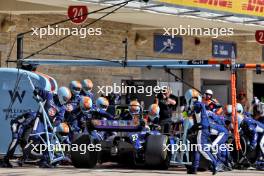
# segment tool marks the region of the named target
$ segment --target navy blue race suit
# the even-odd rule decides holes
[[[201,153],[207,161],[208,160],[211,163],[213,174],[216,170],[216,168],[219,162],[216,157],[212,154],[210,150],[211,146],[209,143],[210,131],[210,123],[206,108],[205,109],[205,104],[201,103],[203,102],[195,101],[193,105],[195,114],[196,117],[195,122],[198,128],[197,141],[198,147],[198,151],[195,151],[194,154],[194,161],[192,165],[193,170],[197,170],[199,166],[200,156]]]
[[[37,116],[43,117],[42,116],[42,115],[35,112],[29,112],[17,117],[17,118],[11,121],[12,140],[10,144],[6,155],[4,161],[9,167],[11,166],[9,162],[9,160],[13,155],[19,142],[19,140],[26,129],[30,128],[33,125],[31,125],[35,120]],[[36,88],[34,91],[34,94],[39,96],[42,100],[43,103],[44,101],[44,108],[51,122],[53,122],[55,126],[59,125],[64,119],[65,107],[64,105],[61,105],[56,94],[54,94],[45,90],[40,89]],[[45,163],[48,158],[48,156],[47,152],[44,152],[42,160],[45,160]]]

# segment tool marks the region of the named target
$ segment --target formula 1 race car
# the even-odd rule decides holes
[[[167,169],[170,164],[171,152],[165,149],[171,143],[168,136],[162,134],[155,130],[144,130],[138,121],[134,120],[91,120],[87,125],[88,133],[78,136],[75,141],[71,144],[80,146],[85,144],[87,146],[91,144],[99,144],[101,148],[100,151],[92,150],[88,150],[84,153],[78,150],[71,151],[71,157],[73,165],[78,168],[91,168],[95,166],[98,162],[102,163],[111,161],[112,162],[116,162],[121,164],[134,165],[141,165],[163,169]],[[109,136],[99,139],[98,136]]]

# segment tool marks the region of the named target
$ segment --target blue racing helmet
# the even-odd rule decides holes
[[[185,96],[186,102],[188,107],[192,106],[194,101],[198,101],[197,100],[201,102],[202,100],[200,93],[196,90],[194,89],[190,89],[186,91]]]
[[[93,104],[92,103],[92,99],[91,98],[87,96],[83,96],[82,98],[81,96],[81,99],[79,103],[80,108],[82,112],[89,112],[92,108]]]
[[[93,88],[93,83],[90,79],[86,79],[81,82],[82,86],[82,89],[87,95],[90,94]]]
[[[105,98],[103,97],[99,97],[96,101],[96,107],[101,110],[105,110],[106,111],[109,105],[109,101]]]
[[[66,87],[61,87],[59,88],[57,93],[60,104],[64,105],[65,104],[71,99],[72,95],[70,89]]]
[[[243,106],[239,103],[237,103],[236,108],[238,113],[239,113],[243,114],[244,110],[243,111]]]
[[[82,88],[82,86],[80,82],[78,81],[71,81],[69,85],[69,87],[71,91],[71,92],[73,95],[77,95],[81,93],[80,92]]]
[[[134,100],[130,102],[129,108],[129,112],[132,114],[139,114],[140,112],[140,105],[138,101],[136,100]]]
[[[243,106],[239,103],[237,103],[236,107],[236,111],[241,114],[243,114],[244,110],[243,111]],[[227,114],[232,114],[232,105],[227,105],[226,108],[226,114],[229,115]]]
[[[150,120],[153,121],[157,118],[159,118],[160,109],[158,105],[159,104],[152,104],[151,106],[150,104],[148,115]]]

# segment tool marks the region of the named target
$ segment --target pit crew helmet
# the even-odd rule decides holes
[[[240,126],[240,125],[244,118],[243,111],[244,113],[243,106],[239,103],[238,102],[236,106],[237,112],[238,125]]]
[[[261,116],[264,116],[264,103],[260,102],[259,103],[253,106],[253,114],[257,114]]]
[[[244,110],[243,111],[243,106],[239,103],[237,103],[236,108],[238,113],[243,114]]]
[[[237,115],[238,123],[239,127],[244,118],[243,111],[244,113],[243,108],[243,106],[239,103],[237,103],[236,107]],[[232,112],[232,105],[227,105],[226,108],[226,115],[228,115],[227,118],[227,120],[231,122],[232,120],[232,116],[231,118]]]
[[[93,83],[90,79],[86,79],[81,82],[82,86],[82,89],[87,95],[90,94],[93,88]]]
[[[82,88],[82,86],[80,82],[78,81],[71,81],[69,85],[69,87],[71,91],[71,92],[73,95],[77,95],[81,93],[80,92]]]
[[[211,95],[212,96],[213,95],[213,91],[211,89],[207,89],[205,92],[205,94]]]
[[[237,103],[236,108],[237,112],[241,114],[243,113],[243,106],[239,103]],[[232,105],[227,105],[226,108],[226,114],[232,114]]]
[[[230,105],[226,105],[226,110],[225,108],[226,112],[226,115],[231,115],[232,113],[232,105],[228,104]]]
[[[148,115],[150,120],[153,121],[158,118],[159,118],[159,115],[160,109],[158,105],[159,104],[152,104],[151,106],[150,104]]]
[[[60,123],[58,126],[54,127],[54,132],[59,133],[61,133],[68,134],[70,130],[69,131],[69,126],[65,123]]]
[[[136,100],[134,100],[130,102],[129,108],[129,112],[132,114],[139,114],[140,112],[140,105],[138,101]]]
[[[90,97],[86,96],[82,96],[80,102],[79,101],[79,106],[82,112],[86,112],[85,113],[90,111],[92,108],[93,104],[92,103],[92,99]]]
[[[252,101],[252,105],[258,105],[260,102],[260,100],[256,97],[254,97]]]
[[[98,109],[106,111],[109,105],[109,101],[105,98],[103,97],[99,97],[96,101],[96,106]]]
[[[60,87],[57,92],[57,94],[60,104],[63,105],[65,104],[71,99],[72,95],[70,89],[66,87]]]
[[[201,102],[202,100],[200,93],[196,90],[194,89],[190,89],[186,91],[185,96],[186,102],[188,107],[191,107],[192,106],[194,101],[198,101],[197,100]]]

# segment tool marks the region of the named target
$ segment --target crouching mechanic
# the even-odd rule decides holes
[[[148,112],[146,121],[148,126],[147,127],[151,130],[161,130],[161,128],[159,124],[159,117],[160,109],[158,105],[159,104],[152,104],[151,106],[150,104],[149,110]]]
[[[99,97],[96,101],[96,108],[97,109],[93,110],[92,115],[93,113],[93,118],[100,119],[107,119],[109,120],[114,119],[114,116],[107,112],[107,111],[109,104],[109,100],[104,97]]]
[[[141,130],[143,133],[147,133],[145,132],[148,131],[148,128],[146,128],[146,123],[142,116],[141,109],[141,107],[138,101],[136,100],[132,100],[129,105],[129,111],[125,113],[120,115],[121,119],[122,120],[126,120],[130,121],[133,120],[134,125],[137,125],[141,127],[143,129]],[[129,133],[129,137],[134,147],[139,150],[142,149],[141,140],[142,133],[141,132],[135,133]]]
[[[80,94],[82,87],[81,83],[78,81],[71,81],[71,83],[69,85],[70,90],[72,94],[72,96],[69,102],[67,103],[66,108],[65,119],[67,119],[67,115],[70,115],[68,114],[79,106],[79,103],[81,98]]]
[[[136,159],[138,159],[143,158],[144,152],[143,147],[143,143],[145,143],[147,136],[151,134],[154,135],[159,135],[160,133],[161,128],[159,124],[159,115],[160,109],[158,105],[159,104],[153,104],[151,105],[150,105],[147,116],[145,119],[139,119],[139,123],[142,128],[140,132],[135,133],[130,133],[129,136],[132,143],[135,149],[137,150],[136,155]]]
[[[45,100],[44,108],[51,121],[52,121],[55,127],[60,125],[61,124],[64,118],[65,110],[65,106],[64,106],[71,98],[71,93],[69,89],[65,87],[60,87],[58,90],[57,94],[54,94],[45,90],[44,90],[37,88],[33,92],[35,96],[39,96],[41,100],[40,101],[44,102]],[[34,112],[30,112],[25,114],[24,114],[11,121],[12,139],[11,143],[10,144],[6,155],[4,158],[4,167],[12,167],[11,162],[10,164],[9,159],[13,157],[14,153],[19,142],[25,130],[31,127],[33,125],[31,125],[35,120],[38,115],[39,111],[38,113]],[[47,152],[43,152],[43,156],[40,161],[39,164],[40,167],[50,167],[49,164],[48,154]],[[24,155],[28,155],[27,153]]]
[[[103,97],[99,97],[96,101],[96,110],[95,108],[92,112],[92,117],[93,119],[112,120],[114,119],[114,116],[107,112],[108,106],[109,106],[109,102],[107,98]],[[112,140],[117,134],[116,132],[100,132],[96,134],[103,136],[104,139],[108,140]]]
[[[31,127],[34,120],[35,120],[36,114],[35,112],[29,112],[27,113],[17,117],[10,122],[12,134],[12,140],[10,144],[7,152],[4,158],[3,163],[3,167],[13,168],[11,167],[13,167],[10,162],[10,158],[12,158],[15,152],[16,148],[20,143],[22,141],[20,141],[26,129],[30,128],[30,125]]]
[[[138,119],[141,115],[141,108],[139,102],[136,100],[132,100],[129,105],[128,110],[129,108],[129,111],[122,114],[120,116],[122,120],[132,120],[136,118]]]
[[[76,135],[87,131],[86,126],[86,124],[87,120],[91,119],[92,115],[91,113],[92,107],[92,102],[91,98],[86,96],[82,96],[76,109],[73,110],[70,115],[67,122],[70,126],[70,141],[72,141],[74,140],[74,136]]]
[[[205,109],[205,104],[201,102],[201,97],[199,93],[195,90],[194,89],[190,89],[185,93],[185,97],[189,111],[191,111],[193,116],[194,116],[194,126],[196,126],[196,130],[198,131],[197,137],[198,151],[194,151],[194,160],[192,164],[192,167],[187,170],[188,175],[189,174],[196,174],[199,166],[200,155],[201,153],[204,157],[204,158],[208,160],[211,165],[213,175],[215,175],[218,171],[222,171],[223,165],[217,158],[217,157],[213,155],[210,149],[211,144],[209,143],[210,131],[210,124],[209,119],[206,108]]]
[[[79,106],[81,98],[80,94],[82,87],[81,83],[78,81],[71,81],[69,85],[69,88],[72,94],[72,96],[71,98],[66,105],[65,120],[70,126],[70,139],[71,141],[72,134],[79,130],[78,124],[75,118],[76,113],[79,112]]]
[[[92,94],[93,87],[93,83],[90,79],[86,79],[81,81],[82,87],[82,89],[80,95],[85,96],[87,96],[91,98],[94,104],[95,102],[95,97],[93,93]]]
[[[242,115],[243,118],[240,125],[241,128],[245,134],[249,134],[250,138],[250,146],[249,146],[251,151],[256,149],[259,140],[260,152],[258,158],[258,159],[256,162],[256,168],[260,170],[264,170],[264,124],[254,119],[247,115]]]

